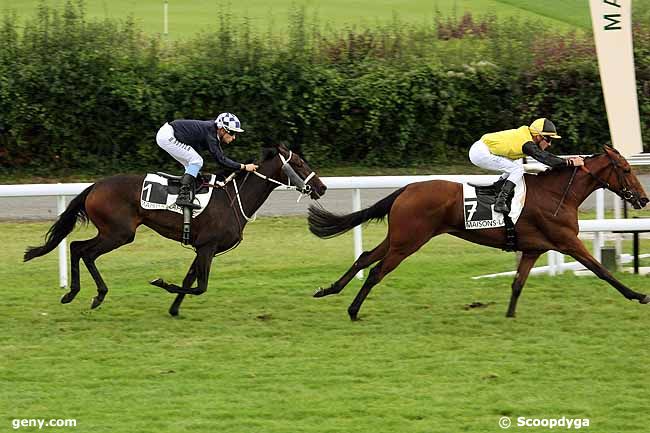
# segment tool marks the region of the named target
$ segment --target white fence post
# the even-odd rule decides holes
[[[621,198],[615,194],[610,194],[613,198],[614,219],[622,219],[622,206],[623,202]],[[621,255],[623,251],[622,242],[623,236],[618,232],[615,236],[616,259],[619,263]]]
[[[168,36],[168,0],[164,0],[163,11],[163,34],[164,36]]]
[[[60,288],[66,288],[68,283],[67,280],[67,240],[65,237],[58,246],[59,266]],[[59,216],[65,211],[66,205],[66,200],[64,195],[58,195],[57,198],[57,213]]]
[[[560,274],[564,273],[564,254],[563,254],[556,252],[555,261],[555,265],[557,268],[557,274]]]
[[[359,225],[354,228],[354,259],[355,261],[359,258],[363,251],[362,240],[362,227],[363,226]],[[357,188],[353,190],[353,212],[361,211],[361,190]],[[357,279],[363,279],[364,275],[363,269],[356,274]]]
[[[547,254],[548,266],[548,275],[551,276],[555,276],[557,273],[557,252],[553,250],[549,250]]]
[[[596,219],[600,220],[604,219],[605,213],[605,198],[604,189],[601,188],[596,191]],[[594,233],[593,246],[593,255],[596,260],[601,261],[601,249],[604,245],[604,233],[599,231]]]

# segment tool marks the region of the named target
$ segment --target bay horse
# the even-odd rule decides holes
[[[246,215],[253,215],[262,205],[277,186],[291,180],[303,194],[309,194],[312,199],[317,199],[325,193],[326,187],[302,158],[282,145],[263,146],[262,158],[255,176],[241,171],[221,189],[215,189],[204,211],[193,220],[190,244],[196,251],[196,255],[180,287],[158,278],[150,283],[177,295],[169,310],[172,317],[177,315],[185,294],[200,295],[206,291],[212,261],[215,255],[233,249],[241,242],[244,227],[250,219]],[[96,308],[103,302],[108,290],[94,262],[98,257],[133,241],[138,226],[143,225],[147,226],[166,238],[181,241],[183,215],[163,210],[148,210],[141,207],[140,200],[144,175],[118,175],[103,179],[90,186],[72,200],[66,209],[48,231],[44,245],[27,249],[24,255],[24,262],[49,253],[73,230],[78,220],[91,221],[99,231],[94,238],[82,241],[75,241],[70,244],[71,280],[70,289],[61,299],[61,303],[70,303],[80,291],[79,263],[82,258],[97,287],[97,294],[92,301],[91,308]],[[197,287],[192,286],[198,280]]]
[[[555,250],[572,257],[618,290],[625,298],[645,304],[650,303],[650,296],[632,291],[612,276],[589,252],[578,238],[578,207],[595,189],[608,188],[639,210],[649,202],[645,191],[626,160],[615,149],[605,146],[604,153],[587,157],[581,169],[570,167],[549,171],[537,175],[525,174],[527,195],[525,206],[515,226],[518,243],[517,250],[523,252],[512,287],[511,297],[506,317],[514,317],[517,302],[531,269],[540,255],[550,250]],[[361,306],[373,287],[404,260],[435,236],[445,233],[482,245],[506,249],[506,235],[504,227],[466,231],[464,223],[463,184],[439,180],[432,180],[410,184],[394,192],[366,209],[346,215],[338,215],[312,205],[309,209],[309,229],[318,237],[327,238],[339,235],[358,225],[370,220],[381,220],[388,216],[388,232],[386,238],[372,250],[363,252],[344,275],[326,289],[321,288],[313,295],[317,298],[340,293],[357,272],[379,262],[371,271],[348,309],[349,318],[356,320]]]

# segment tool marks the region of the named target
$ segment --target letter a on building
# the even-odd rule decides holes
[[[590,0],[590,8],[601,80],[612,142],[615,148],[625,156],[641,153],[643,149],[640,126],[633,51],[631,14],[632,0]]]

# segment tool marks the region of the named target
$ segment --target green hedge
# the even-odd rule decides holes
[[[4,169],[66,168],[95,167],[104,170],[125,171],[176,167],[176,163],[155,145],[155,134],[162,123],[177,118],[210,118],[222,111],[232,111],[242,119],[246,131],[228,153],[239,159],[256,158],[260,141],[271,138],[299,146],[316,166],[330,166],[351,162],[363,165],[400,166],[465,159],[468,147],[485,132],[520,126],[541,115],[554,119],[565,138],[556,146],[557,153],[584,153],[594,151],[609,140],[596,62],[590,35],[533,34],[530,23],[501,23],[494,17],[464,18],[431,24],[431,28],[412,28],[398,22],[388,27],[322,34],[297,11],[287,37],[254,34],[247,26],[232,24],[232,17],[223,17],[216,33],[197,36],[193,41],[171,44],[141,33],[132,22],[87,21],[81,4],[68,4],[61,15],[43,4],[32,20],[19,29],[12,14],[3,15],[0,36],[0,162]],[[645,143],[650,141],[650,30],[647,25],[635,27],[637,76]]]

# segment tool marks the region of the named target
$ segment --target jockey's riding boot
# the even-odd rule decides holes
[[[510,207],[508,203],[508,198],[515,188],[515,184],[506,179],[496,199],[494,207],[494,211],[502,213],[506,215],[510,213]]]
[[[194,183],[195,179],[191,174],[185,173],[181,179],[181,184],[179,193],[176,201],[176,205],[180,207],[188,207],[192,209],[199,209],[200,205],[193,202],[194,194]]]

